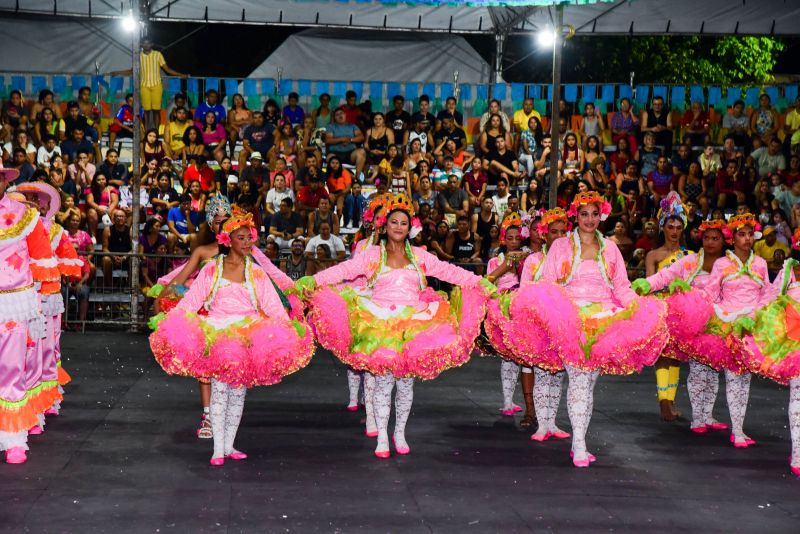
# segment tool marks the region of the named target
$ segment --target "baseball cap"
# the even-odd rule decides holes
[[[263,157],[261,153],[257,151],[253,151],[250,157],[251,160],[255,159],[262,160],[263,162]]]
[[[230,184],[238,184],[238,177],[235,175],[232,174],[227,176],[227,183]]]
[[[766,236],[775,232],[776,230],[774,226],[765,226],[762,231],[762,236]]]

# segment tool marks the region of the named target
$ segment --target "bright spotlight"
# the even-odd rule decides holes
[[[556,33],[553,29],[545,29],[537,34],[537,41],[539,46],[547,48],[553,47],[557,39]]]
[[[133,15],[131,10],[128,15],[122,19],[122,26],[125,31],[131,33],[137,29],[138,23]]]

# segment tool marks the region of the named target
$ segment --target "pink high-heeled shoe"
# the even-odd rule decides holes
[[[27,462],[27,457],[25,449],[21,447],[12,447],[6,451],[6,463],[11,464],[21,464]]]
[[[380,459],[386,459],[390,458],[391,455],[389,450],[385,450],[387,451],[375,451],[374,456]]]
[[[704,434],[708,432],[709,430],[709,426],[707,425],[701,425],[703,426],[691,427],[690,429],[693,433],[700,434]]]
[[[573,465],[576,467],[581,468],[585,468],[589,467],[591,462],[589,458],[588,457],[582,460],[578,460],[573,458]]]
[[[235,451],[229,455],[225,455],[224,459],[239,460],[243,460],[248,458],[248,455],[246,453],[239,451]]]
[[[35,425],[28,430],[28,435],[40,435],[44,432],[42,427],[38,425]]]
[[[223,457],[219,457],[217,458],[212,458],[210,461],[210,465],[213,466],[223,466],[225,462],[225,458]]]
[[[511,408],[507,409],[501,409],[500,411],[503,417],[510,417],[514,415],[514,414],[522,411],[523,409],[519,406],[514,404]]]
[[[543,442],[549,439],[552,435],[550,432],[546,432],[544,435],[535,433],[530,437],[531,440],[539,442]]]
[[[571,437],[571,434],[565,431],[559,430],[558,430],[554,432],[548,432],[549,436],[558,439],[566,439]]]
[[[726,430],[730,427],[727,424],[715,421],[715,422],[706,425],[707,429],[712,430],[718,431],[721,430]]]
[[[596,457],[592,454],[591,453],[587,453],[587,459],[590,463],[594,463],[596,461]],[[570,450],[570,458],[573,459],[574,459],[574,451],[572,450]]]
[[[369,437],[373,438],[378,436],[378,431],[371,431],[373,432],[367,431],[365,429],[365,434],[368,438]]]
[[[730,436],[730,441],[734,446],[736,448],[747,448],[752,445],[756,445],[756,441],[748,437],[746,437],[744,441],[736,441],[734,436],[732,433]]]
[[[349,412],[354,412],[358,411],[359,407],[358,403],[354,405],[348,405],[345,409]]]
[[[48,408],[44,413],[45,416],[57,416],[59,415],[59,411],[54,408],[50,407],[52,408]]]
[[[392,441],[395,447],[396,453],[399,455],[406,455],[410,454],[411,450],[410,447],[398,447],[394,437],[392,437]]]
[[[793,474],[798,477],[800,477],[800,466],[791,466],[790,464],[790,469]]]

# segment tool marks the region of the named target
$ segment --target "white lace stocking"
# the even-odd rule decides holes
[[[569,380],[567,398],[568,413],[572,427],[572,449],[575,460],[585,460],[588,455],[585,439],[593,409],[593,390],[600,371],[587,372],[567,365],[566,370]]]
[[[554,374],[547,373],[549,382],[548,387],[548,415],[549,419],[548,424],[548,430],[552,433],[561,431],[556,424],[556,419],[560,403],[562,391],[562,385],[565,372],[561,371]]]
[[[399,449],[409,448],[405,437],[405,429],[411,410],[413,402],[413,394],[414,378],[403,378],[396,380],[397,390],[395,400],[395,424],[393,436],[395,443],[395,447]]]
[[[788,411],[790,432],[792,448],[791,459],[791,466],[800,467],[800,378],[795,378],[790,381],[790,399]]]
[[[366,432],[371,434],[377,432],[377,428],[375,415],[373,398],[375,393],[375,376],[364,371],[364,390],[366,419]]]
[[[538,422],[538,428],[534,435],[539,436],[543,438],[549,430],[551,417],[550,411],[549,388],[550,388],[549,379],[550,373],[538,367],[533,367],[535,378],[533,389],[533,400]]]
[[[692,419],[691,428],[697,428],[714,423],[713,414],[713,408],[716,398],[719,386],[719,377],[717,372],[713,369],[694,360],[689,360],[689,366],[690,370],[687,379],[687,389],[692,409]]]
[[[347,370],[347,374],[349,393],[349,405],[350,407],[358,405],[359,392],[361,381],[361,374],[349,368]]]
[[[225,437],[226,415],[230,387],[224,383],[212,378],[211,383],[210,416],[213,435],[213,453],[212,458],[220,458],[224,457],[225,449]]]
[[[743,431],[743,425],[746,413],[749,396],[750,383],[751,377],[750,373],[746,373],[742,375],[738,375],[731,371],[726,369],[725,371],[726,383],[726,395],[731,422],[731,427],[734,440],[740,442],[746,440],[747,438]]]
[[[225,425],[225,454],[229,455],[237,451],[233,447],[234,441],[236,437],[243,413],[246,393],[246,388],[229,388],[228,399],[228,404],[226,412]]]
[[[513,398],[520,370],[520,366],[517,364],[506,360],[502,360],[500,372],[503,398],[503,410],[510,410],[513,406]]]
[[[377,444],[375,452],[385,452],[389,450],[389,442],[387,429],[391,410],[391,397],[395,382],[395,377],[391,374],[385,374],[387,375],[375,376],[375,390],[373,398],[375,417],[378,431]]]

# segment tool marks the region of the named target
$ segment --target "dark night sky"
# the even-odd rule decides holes
[[[159,48],[167,46],[194,31],[191,35],[166,49],[165,56],[172,68],[198,76],[242,77],[247,75],[290,35],[303,29],[282,27],[241,25],[203,25],[184,23],[151,23],[150,35]],[[542,82],[550,80],[551,59],[548,53],[537,51],[505,71],[505,79],[510,82]],[[595,73],[578,72],[571,66],[575,57],[581,53],[581,47],[590,46],[593,39],[615,39],[612,37],[577,38],[565,48],[562,71],[564,82],[592,81],[597,82],[628,82],[627,78],[618,80],[605,79],[601,67]],[[775,69],[775,74],[800,74],[800,38],[785,39],[787,47],[781,55]],[[517,35],[510,38],[506,54],[506,65],[510,65],[533,51],[535,46],[532,36]],[[466,40],[491,64],[494,47],[494,37],[468,35]],[[650,80],[636,80],[645,84]],[[313,80],[313,72],[307,76]]]

